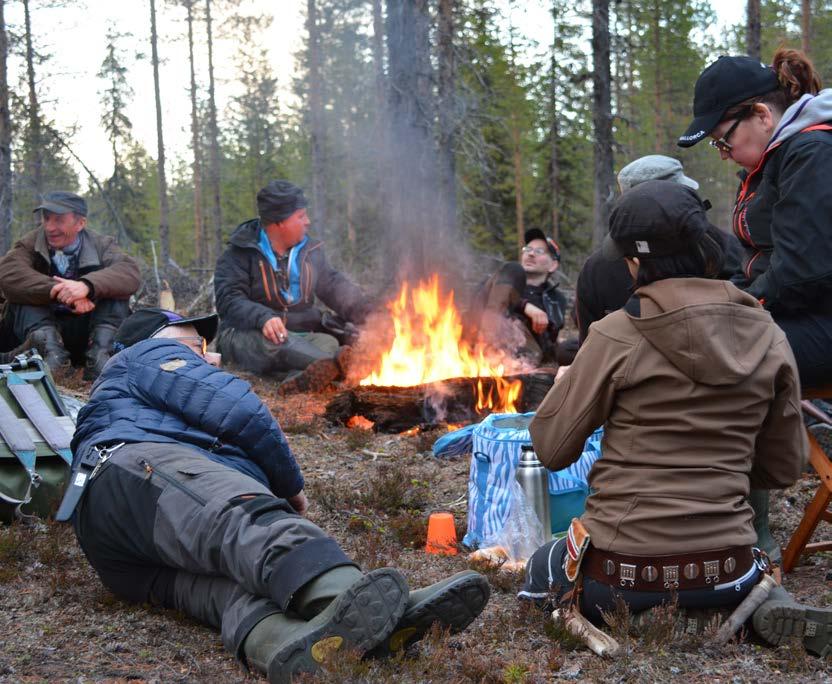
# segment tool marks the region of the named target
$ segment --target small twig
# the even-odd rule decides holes
[[[202,285],[197,293],[196,297],[192,301],[185,309],[185,314],[191,314],[196,307],[209,292],[210,292],[214,282],[214,276],[212,275],[209,280]]]
[[[391,455],[385,452],[378,452],[372,451],[368,449],[360,449],[360,453],[373,457],[374,462],[378,456],[386,457]]]

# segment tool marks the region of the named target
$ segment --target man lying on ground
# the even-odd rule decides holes
[[[330,537],[303,516],[308,506],[303,477],[278,424],[246,382],[205,362],[205,348],[217,330],[217,315],[185,319],[162,309],[142,309],[127,319],[116,335],[116,353],[91,390],[90,402],[80,411],[73,441],[74,472],[58,517],[65,520],[77,501],[72,520],[80,545],[104,584],[123,600],[173,608],[220,630],[225,648],[275,682],[290,682],[294,672],[314,671],[325,656],[339,658],[347,648],[382,656],[420,639],[434,622],[453,631],[464,630],[482,610],[489,597],[489,585],[483,576],[468,570],[410,594],[401,573],[388,567],[364,574]]]

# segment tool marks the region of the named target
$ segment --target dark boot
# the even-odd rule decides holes
[[[461,632],[480,614],[489,600],[490,590],[487,578],[473,571],[463,571],[434,584],[410,592],[406,612],[391,635],[368,654],[372,657],[386,657],[406,648],[410,645],[423,638],[433,625],[437,624],[453,633]]]
[[[64,370],[69,366],[70,358],[70,354],[65,348],[60,334],[57,328],[53,325],[48,325],[38,328],[31,332],[28,338],[44,359],[50,370],[53,374],[60,370]]]
[[[93,328],[90,338],[90,345],[87,350],[84,374],[84,379],[91,381],[96,379],[111,356],[113,342],[117,329],[114,325],[102,324]]]
[[[832,654],[832,608],[819,608],[798,604],[792,596],[782,586],[776,586],[767,599],[753,614],[752,622],[755,632],[771,645],[779,645],[789,637],[800,637],[805,648],[811,654],[823,657]]]
[[[756,546],[765,552],[774,565],[779,566],[782,561],[782,555],[780,547],[771,534],[769,526],[770,491],[760,489],[751,489],[749,496],[749,502],[754,512],[754,518],[753,523],[757,538]]]
[[[294,393],[323,391],[337,380],[345,377],[351,354],[351,346],[341,346],[334,358],[325,358],[316,360],[309,364],[306,369],[292,373],[280,384],[277,390],[277,394],[283,396]]]
[[[17,356],[35,347],[34,343],[32,341],[32,333],[30,333],[24,341],[24,342],[8,352],[0,352],[0,364],[11,364]]]
[[[267,675],[271,684],[291,684],[293,675],[303,672],[315,672],[326,659],[338,658],[339,654],[350,649],[367,652],[389,636],[405,611],[408,593],[406,581],[397,570],[382,568],[361,576],[358,580],[331,600],[325,609],[309,621],[289,617],[282,613],[273,614],[258,622],[246,638],[243,647],[246,658],[250,665]]]

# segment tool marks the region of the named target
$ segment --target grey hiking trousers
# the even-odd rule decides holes
[[[334,358],[339,347],[338,339],[325,333],[309,332],[288,332],[288,338],[283,344],[277,345],[266,339],[259,330],[240,330],[232,328],[221,328],[217,337],[217,349],[221,352],[224,362],[249,372],[260,374],[285,373],[304,369],[316,360]]]
[[[354,564],[333,540],[314,524],[295,513],[289,504],[251,477],[207,459],[191,447],[157,443],[136,443],[117,448],[90,483],[72,520],[80,545],[105,586],[125,600],[177,609],[221,631],[223,643],[228,650],[241,658],[243,642],[254,625],[270,614],[291,610],[291,597],[306,583],[334,567]]]

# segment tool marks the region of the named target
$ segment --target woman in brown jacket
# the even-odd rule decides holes
[[[627,306],[590,326],[589,335],[568,371],[548,393],[530,427],[535,450],[546,467],[558,471],[576,460],[587,437],[602,423],[605,427],[602,455],[588,476],[592,492],[581,520],[591,540],[579,564],[583,580],[581,607],[588,619],[600,621],[600,610],[610,610],[619,594],[635,612],[663,603],[676,594],[681,608],[711,608],[737,605],[759,580],[767,562],[754,544],[753,513],[746,499],[750,488],[785,488],[798,479],[806,454],[806,439],[801,417],[798,373],[786,337],[755,298],[716,278],[723,255],[697,194],[688,188],[666,181],[650,181],[621,196],[613,211],[604,251],[612,257],[625,257],[637,286]],[[821,623],[806,645],[818,652],[827,649],[832,635],[832,610],[818,611],[794,604],[785,592],[776,594],[782,604],[757,626],[764,637],[776,643],[813,619]],[[540,548],[529,561],[526,589],[520,594],[530,598],[555,588],[562,596],[571,586],[562,567],[570,552],[564,540]],[[778,620],[787,611],[791,621]]]

